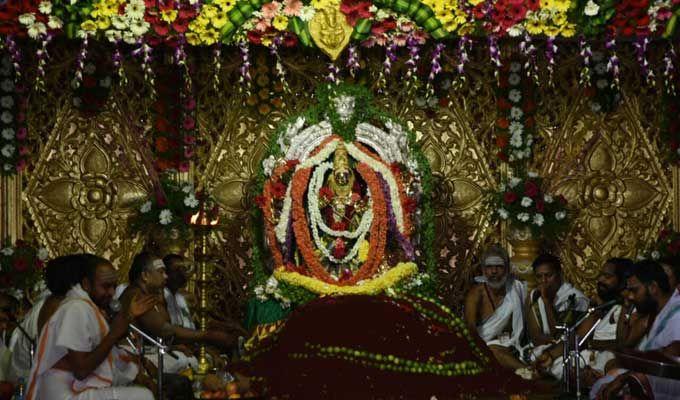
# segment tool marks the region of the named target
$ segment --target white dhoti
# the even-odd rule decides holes
[[[124,352],[114,347],[103,362],[83,380],[77,379],[72,372],[55,369],[55,365],[71,351],[92,352],[109,332],[108,324],[98,308],[80,286],[76,285],[68,293],[66,298],[45,326],[39,337],[37,349],[28,383],[27,400],[106,399],[153,399],[151,392],[143,388],[116,386],[129,384],[137,375],[138,367]]]
[[[140,387],[135,387],[113,386],[97,388],[91,388],[80,391],[74,390],[72,386],[73,380],[73,375],[69,372],[55,369],[51,369],[44,374],[41,380],[40,397],[41,400],[154,400],[152,392],[146,388]]]
[[[489,345],[496,345],[506,347],[512,347],[519,351],[521,350],[521,345],[520,341],[524,330],[523,306],[527,291],[526,283],[513,279],[509,279],[506,284],[506,293],[503,301],[485,321],[478,325],[478,335]],[[510,322],[512,326],[512,331],[510,335],[501,335]]]

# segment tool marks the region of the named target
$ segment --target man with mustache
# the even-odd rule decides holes
[[[489,347],[501,365],[514,370],[526,367],[519,359],[521,348],[521,340],[524,330],[523,305],[527,293],[526,283],[516,280],[510,274],[510,265],[508,253],[500,245],[493,245],[483,254],[481,261],[483,276],[475,278],[476,283],[468,292],[465,302],[465,317],[468,327],[472,332],[476,331]]]
[[[636,308],[639,313],[649,315],[652,322],[650,329],[637,347],[640,352],[665,352],[671,349],[680,338],[680,293],[671,288],[665,271],[656,261],[643,261],[636,264],[634,272],[627,280],[627,298]],[[617,399],[621,397],[624,387],[639,386],[642,390],[645,397],[661,400],[677,399],[680,392],[680,381],[671,379],[656,377],[624,370],[616,370],[611,372],[596,383],[591,391],[591,397],[604,400]]]
[[[625,312],[622,305],[617,304],[595,312],[578,327],[577,332],[580,337],[584,336],[601,317],[601,320],[593,332],[589,345],[589,349],[581,351],[581,359],[584,364],[584,380],[587,386],[591,386],[594,381],[605,373],[607,363],[615,358],[612,352],[621,343],[620,339],[628,335],[628,331],[623,329],[624,321],[621,317]],[[598,275],[597,284],[597,294],[591,301],[591,306],[596,307],[614,300],[622,301],[627,276],[631,273],[634,265],[631,260],[623,258],[613,258],[606,261]],[[546,371],[558,379],[562,379],[563,371],[562,357],[563,353],[563,343],[560,342],[542,353],[535,362],[537,369]]]

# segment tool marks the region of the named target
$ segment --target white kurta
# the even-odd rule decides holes
[[[520,351],[521,347],[520,341],[524,330],[524,326],[523,305],[526,297],[527,289],[526,283],[515,279],[510,279],[506,284],[506,293],[503,301],[485,321],[478,325],[478,333],[487,345],[497,345],[505,347],[513,347]],[[511,320],[512,332],[510,336],[500,336],[503,330]]]
[[[12,351],[12,358],[11,362],[13,372],[17,378],[21,377],[27,380],[30,370],[32,361],[30,352],[31,348],[31,340],[19,329],[15,329],[11,337],[9,346]],[[25,316],[21,324],[25,332],[30,336],[33,341],[37,341],[39,336],[38,327],[38,320],[40,312],[48,296],[44,296],[42,299],[35,303]]]
[[[173,325],[181,326],[188,329],[196,329],[194,322],[192,319],[189,307],[185,297],[179,292],[173,295],[169,289],[165,288],[164,291],[164,295],[167,306],[167,310]]]
[[[676,341],[680,341],[680,293],[676,291],[656,317],[652,326],[648,333],[642,340],[637,348],[641,351],[650,351],[660,349],[667,346]],[[680,380],[675,380],[647,375],[654,396],[654,400],[677,400],[680,396]],[[613,372],[597,381],[591,390],[590,395],[591,399],[595,398],[600,390],[607,384],[614,380],[617,376],[627,372],[624,368]]]
[[[122,353],[114,347],[106,359],[85,380],[79,380],[70,372],[53,368],[55,364],[68,354],[69,350],[81,352],[92,352],[109,332],[108,324],[98,308],[80,286],[76,285],[69,292],[59,308],[45,326],[38,340],[38,347],[29,379],[27,395],[28,400],[100,399],[105,400],[149,400],[154,398],[149,389],[138,387],[116,387],[115,384],[128,384],[137,375],[137,366],[122,359]]]

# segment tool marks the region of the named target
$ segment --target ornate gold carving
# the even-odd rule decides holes
[[[74,252],[91,252],[109,258],[115,266],[123,270],[127,269],[130,260],[142,245],[139,237],[130,233],[128,229],[128,218],[136,212],[135,206],[144,201],[149,192],[137,148],[128,141],[136,134],[129,126],[123,111],[114,102],[110,102],[102,112],[93,118],[83,116],[67,104],[59,110],[57,121],[32,175],[25,194],[29,210],[35,222],[41,241],[47,248],[52,256]]]
[[[639,122],[641,118],[637,100],[627,98],[616,112],[605,118],[574,108],[575,115],[580,115],[569,128],[565,127],[551,143],[548,153],[550,162],[544,172],[554,174],[554,190],[564,195],[573,206],[576,219],[574,227],[560,247],[570,278],[586,290],[594,290],[594,278],[605,259],[614,256],[633,257],[638,249],[655,239],[666,210],[670,203],[670,186],[659,160]]]
[[[337,4],[336,4],[318,10],[309,23],[309,28],[310,34],[316,45],[333,60],[336,60],[349,42],[353,28],[347,23],[345,15],[340,11]]]

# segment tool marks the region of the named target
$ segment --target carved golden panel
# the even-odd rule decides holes
[[[585,290],[594,290],[594,278],[606,259],[612,257],[635,257],[636,251],[655,239],[671,201],[671,187],[659,159],[658,151],[654,149],[640,123],[641,115],[637,98],[626,98],[615,112],[606,116],[596,115],[578,106],[574,108],[573,124],[565,125],[549,144],[546,168],[543,172],[552,176],[554,190],[564,195],[573,206],[575,214],[575,224],[560,248],[569,278]]]
[[[135,206],[144,201],[149,192],[138,148],[129,141],[138,133],[132,130],[125,114],[112,100],[102,112],[93,117],[86,117],[75,110],[67,103],[59,109],[55,125],[37,163],[24,195],[40,239],[52,256],[76,252],[90,252],[107,258],[118,268],[125,271],[134,255],[143,244],[138,236],[128,231],[128,219],[136,212]]]

